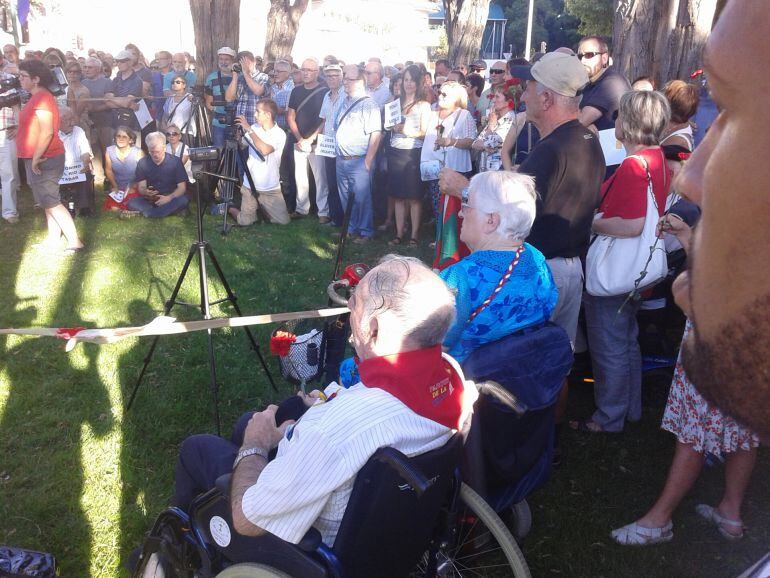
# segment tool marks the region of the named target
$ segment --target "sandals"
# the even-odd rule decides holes
[[[419,242],[418,239],[414,238],[411,238],[409,242],[409,246],[411,247],[415,247],[419,246]]]
[[[714,525],[722,536],[728,540],[733,541],[743,538],[744,534],[744,524],[740,521],[726,518],[720,514],[714,507],[704,504],[698,504],[695,509],[697,514]],[[740,534],[734,534],[727,531],[724,526],[740,529]]]
[[[610,537],[621,546],[648,546],[668,542],[672,540],[673,536],[672,528],[673,528],[672,522],[669,521],[665,526],[657,528],[648,528],[641,526],[636,522],[627,525],[611,531]]]
[[[394,246],[399,245],[401,245],[402,241],[401,237],[397,236],[389,241],[388,240],[388,245]]]

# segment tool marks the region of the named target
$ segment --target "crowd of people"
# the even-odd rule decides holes
[[[61,203],[59,180],[73,166],[88,176],[74,183],[74,210],[89,216],[97,210],[92,185],[104,178],[104,206],[126,216],[164,217],[187,210],[190,174],[188,148],[206,133],[217,147],[234,138],[245,162],[239,202],[228,211],[238,225],[249,226],[260,217],[282,226],[315,213],[320,224],[339,228],[357,244],[367,244],[379,232],[387,234],[390,246],[421,244],[421,231],[434,224],[434,274],[415,261],[398,257],[381,264],[351,301],[351,323],[362,382],[385,382],[429,359],[438,364],[440,344],[460,362],[476,348],[525,327],[553,320],[576,344],[582,307],[593,370],[596,412],[568,424],[586,435],[612,434],[641,419],[641,362],[637,318],[641,301],[626,290],[594,290],[583,263],[592,256],[593,239],[634,240],[653,222],[665,251],[689,253],[701,181],[687,160],[709,125],[693,123],[704,86],[673,79],[658,91],[647,77],[630,82],[613,64],[606,40],[593,36],[582,39],[575,50],[560,48],[527,61],[454,63],[439,59],[431,71],[419,61],[385,66],[377,56],[358,64],[331,57],[267,62],[250,52],[223,47],[217,51],[217,69],[203,79],[197,78],[189,54],[160,51],[149,64],[131,43],[115,56],[95,51],[81,58],[52,49],[40,54],[3,49],[2,75],[16,75],[31,98],[19,111],[11,107],[0,110],[0,176],[3,188],[3,219],[18,222],[16,158],[22,159],[35,201],[46,213],[49,247],[65,239],[68,253],[83,249],[71,212]],[[177,473],[177,502],[184,506],[196,492],[211,486],[211,475],[234,469],[239,483],[234,504],[236,527],[248,534],[268,530],[295,542],[319,518],[332,542],[356,471],[370,454],[371,390],[352,388],[331,406],[309,398],[313,411],[295,427],[301,441],[283,439],[288,425],[275,424],[274,408],[243,421],[237,441],[226,442],[200,438],[184,446]],[[662,427],[676,435],[677,449],[663,493],[650,512],[611,534],[622,545],[649,545],[673,539],[672,513],[695,481],[707,454],[727,457],[725,498],[716,506],[701,504],[696,511],[730,540],[742,537],[741,505],[756,458],[759,436],[744,425],[766,429],[740,401],[714,392],[713,380],[723,366],[702,356],[703,344],[723,343],[705,318],[703,301],[684,308],[689,318],[683,342],[683,359],[676,368]],[[404,402],[414,414],[391,416],[415,428],[392,442],[417,454],[442,442],[462,412],[462,400],[445,398],[452,419],[442,421],[424,407]],[[302,482],[319,490],[287,518],[283,513],[286,475],[314,474],[335,471],[335,487]],[[199,127],[189,94],[202,81],[211,125]],[[70,84],[58,100],[51,92],[51,66],[62,66]],[[387,389],[389,398],[376,400],[377,412],[395,399],[408,399],[401,391]],[[566,382],[557,414],[557,431],[566,420]],[[227,456],[213,471],[201,456],[208,452]],[[137,118],[145,96],[152,123],[145,126]],[[716,153],[720,144],[705,139],[700,159]],[[401,363],[386,371],[380,360],[399,354]],[[359,420],[358,438],[348,437],[351,414]],[[641,278],[624,280],[635,291],[649,284]],[[610,151],[621,144],[626,154],[611,162]],[[277,447],[279,457],[267,464],[267,452]],[[434,384],[436,375],[425,375],[419,386]],[[352,453],[364,460],[354,463],[339,458]],[[712,71],[723,58],[712,49]],[[722,400],[730,416],[707,400]],[[389,303],[387,309],[370,309],[371,302]],[[333,433],[345,421],[345,440]],[[441,327],[422,327],[437,316]],[[258,500],[256,492],[269,492],[271,500]],[[427,414],[440,428],[420,422]],[[711,264],[703,263],[699,274],[705,278]]]

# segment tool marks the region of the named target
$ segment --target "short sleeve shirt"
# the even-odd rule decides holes
[[[94,79],[83,78],[81,82],[89,91],[91,98],[97,98],[103,97],[105,93],[110,92],[112,85],[111,80],[102,75]],[[110,126],[112,122],[112,115],[110,110],[102,111],[89,111],[89,117],[97,127],[101,127]]]
[[[49,158],[64,154],[64,147],[58,135],[59,123],[59,110],[55,98],[48,90],[38,90],[21,110],[19,114],[19,128],[16,140],[18,158],[32,159],[40,136],[40,129],[38,121],[35,115],[37,111],[47,112],[51,114],[54,133],[50,142],[43,154],[43,158]]]
[[[288,105],[290,96],[294,86],[293,80],[289,78],[280,87],[276,84],[272,84],[270,88],[270,98],[275,101],[280,111],[281,110],[286,109]],[[281,112],[276,119],[276,123],[282,128],[286,129],[287,127],[285,113]]]
[[[581,109],[586,106],[591,106],[601,111],[602,115],[594,124],[598,130],[613,128],[615,123],[612,117],[618,108],[621,96],[632,89],[626,78],[613,67],[609,67],[594,83],[589,83],[584,89],[580,105]]]
[[[296,86],[292,91],[289,100],[288,107],[294,110],[296,115],[295,119],[300,134],[305,138],[316,132],[322,121],[319,116],[325,95],[329,90],[321,84],[312,89],[308,89],[303,86]],[[298,107],[302,104],[301,108]]]
[[[568,258],[580,256],[588,246],[593,215],[600,201],[600,191],[605,171],[604,156],[596,136],[575,119],[559,126],[536,144],[519,168],[519,172],[535,177],[536,189],[538,193],[536,217],[527,241],[541,251],[547,259],[558,257]]]
[[[334,123],[336,127],[337,151],[338,156],[363,156],[367,153],[370,135],[375,132],[382,132],[382,124],[380,108],[374,100],[369,97],[365,97],[357,103],[358,97],[354,98],[346,96],[345,101],[339,111]]]
[[[618,217],[625,219],[635,219],[645,217],[647,210],[647,194],[648,184],[647,173],[643,164],[638,158],[627,157],[611,177],[602,185],[602,195],[604,199],[599,210],[603,213],[603,218]],[[660,147],[654,147],[640,151],[637,155],[644,158],[648,164],[652,181],[654,195],[657,203],[659,216],[664,212],[670,181],[669,169]]]
[[[134,182],[147,181],[147,185],[155,187],[159,193],[164,195],[172,193],[176,188],[179,183],[188,181],[187,174],[179,158],[166,153],[163,160],[159,166],[148,156],[141,158],[137,164]]]
[[[332,98],[331,92],[327,92],[324,98],[319,115],[319,118],[325,122],[323,134],[329,137],[334,137],[335,131],[334,121],[344,103],[346,97],[343,89],[339,88],[335,99]]]
[[[69,167],[82,160],[82,156],[87,153],[93,158],[92,149],[84,130],[81,127],[74,125],[71,133],[66,134],[59,130],[59,136],[65,148],[65,167]]]
[[[163,90],[166,91],[171,90],[171,83],[174,77],[181,74],[175,71],[172,71],[165,74],[163,78]],[[196,75],[194,71],[189,70],[184,72],[184,76],[186,80],[188,89],[196,84],[197,79]]]
[[[249,146],[249,156],[247,163],[255,188],[259,191],[270,191],[280,187],[280,176],[279,171],[281,159],[287,136],[281,128],[275,125],[267,131],[258,124],[254,124],[251,128],[257,135],[260,140],[273,147],[274,151],[264,157],[264,161],[258,158],[253,149]],[[244,173],[243,185],[249,187],[248,179]],[[250,134],[246,137],[251,139]]]
[[[132,72],[130,76],[124,79],[120,73],[113,79],[109,92],[118,97],[129,96],[141,96],[143,93],[143,85],[142,80],[138,73]],[[129,127],[138,131],[140,127],[136,118],[131,109],[123,108],[117,108],[113,110],[113,128],[117,128],[121,124],[126,124],[118,118],[122,112],[130,115]]]
[[[231,76],[221,75],[221,84],[219,80],[220,71],[214,71],[208,75],[205,81],[205,94],[212,96],[215,102],[220,101],[224,103],[224,95],[227,88],[231,81]],[[217,106],[216,104],[213,108],[214,114],[212,117],[212,126],[216,126],[222,128],[226,125],[218,119],[216,115],[225,115],[225,105]]]

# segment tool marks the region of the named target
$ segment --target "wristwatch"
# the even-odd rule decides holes
[[[240,450],[237,455],[232,467],[233,471],[237,467],[240,462],[245,458],[254,455],[259,455],[267,461],[269,461],[268,452],[262,448],[258,447],[253,447],[249,448],[245,448]]]

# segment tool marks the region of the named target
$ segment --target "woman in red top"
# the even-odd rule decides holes
[[[58,136],[59,124],[59,113],[54,96],[47,87],[54,82],[53,75],[45,64],[39,61],[32,60],[22,62],[19,66],[20,70],[19,77],[21,88],[29,92],[32,96],[19,113],[19,127],[16,141],[18,157],[24,160],[28,182],[35,200],[45,211],[48,229],[48,237],[44,244],[52,248],[57,246],[62,235],[66,238],[67,244],[65,252],[69,254],[79,251],[84,247],[78,236],[73,219],[69,212],[61,203],[59,192],[59,181],[64,169],[64,147]]]
[[[621,98],[615,126],[615,137],[625,145],[627,156],[616,172],[602,186],[602,202],[593,225],[593,232],[623,239],[642,235],[647,211],[648,185],[651,179],[658,214],[656,220],[663,214],[670,185],[670,174],[663,151],[659,145],[670,119],[670,107],[664,96],[654,91],[630,91]],[[638,421],[641,417],[641,354],[637,340],[638,330],[636,319],[638,301],[628,301],[626,294],[609,297],[584,296],[584,301],[588,339],[595,381],[594,392],[597,409],[590,419],[570,422],[573,429],[594,432],[621,432],[626,421]]]

